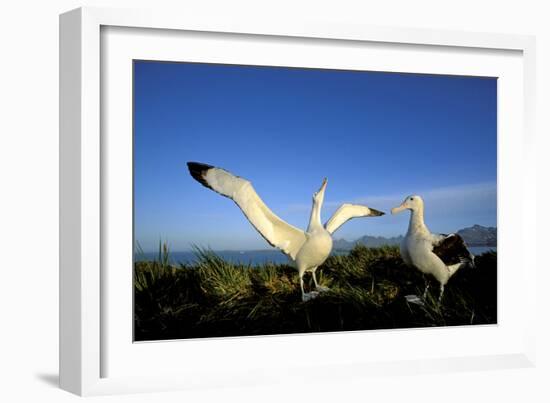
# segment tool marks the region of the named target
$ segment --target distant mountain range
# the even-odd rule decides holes
[[[474,225],[474,226],[462,229],[456,232],[463,238],[467,245],[472,246],[497,246],[497,227],[486,227],[479,225]]]
[[[333,242],[333,249],[338,250],[351,250],[355,245],[360,244],[370,247],[379,247],[385,245],[399,245],[404,236],[393,237],[389,238],[378,236],[374,236],[366,235],[362,237],[353,241],[348,241],[344,239],[335,239]]]
[[[485,227],[477,224],[473,226],[456,231],[464,240],[468,246],[488,246],[497,247],[497,229],[494,227]],[[378,247],[384,245],[398,245],[402,241],[403,236],[392,237],[388,238],[379,236],[374,236],[366,235],[353,241],[348,241],[344,239],[338,239],[333,241],[333,248],[336,250],[351,250],[355,245],[360,244],[370,247]]]

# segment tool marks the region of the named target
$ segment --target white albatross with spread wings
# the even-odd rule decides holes
[[[443,295],[445,286],[453,274],[459,269],[468,265],[474,267],[474,257],[467,248],[462,238],[457,234],[432,234],[424,222],[424,203],[422,198],[416,194],[406,197],[400,206],[391,209],[393,215],[405,210],[411,210],[410,220],[408,230],[400,246],[400,253],[405,263],[416,268],[425,274],[432,274],[440,284],[439,302]],[[426,280],[426,287],[423,295],[425,300],[429,285]]]
[[[245,179],[234,175],[223,169],[196,162],[187,162],[191,176],[203,185],[233,200],[238,206],[252,225],[269,244],[281,250],[295,265],[298,271],[302,295],[302,299],[306,301],[318,295],[319,292],[329,289],[318,284],[315,273],[318,266],[325,262],[332,249],[332,234],[345,222],[356,217],[380,216],[385,213],[362,205],[343,204],[327,222],[323,227],[321,220],[321,209],[328,180],[325,178],[320,189],[313,196],[313,204],[308,229],[304,231],[289,224],[277,216],[269,209],[258,195],[249,181]],[[317,290],[305,294],[303,277],[305,272],[311,272]]]

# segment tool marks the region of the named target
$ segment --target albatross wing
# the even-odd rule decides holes
[[[191,176],[203,185],[226,197],[230,198],[236,203],[253,226],[269,244],[279,249],[294,260],[306,240],[305,232],[285,222],[271,211],[260,198],[250,182],[243,178],[236,176],[225,170],[205,164],[194,162],[187,162]]]
[[[474,264],[474,257],[470,252],[461,236],[457,234],[451,234],[449,235],[444,235],[434,244],[433,253],[435,254],[448,266],[460,263],[467,263]]]
[[[363,205],[358,205],[350,204],[346,203],[339,207],[332,217],[325,223],[325,228],[331,235],[342,225],[349,220],[353,218],[371,216],[380,216],[384,214],[383,212],[373,209]]]

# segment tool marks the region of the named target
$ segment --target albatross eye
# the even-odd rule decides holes
[[[408,200],[413,201],[413,197],[412,197]]]

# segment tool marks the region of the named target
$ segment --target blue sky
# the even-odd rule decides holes
[[[496,114],[497,80],[489,78],[244,66],[136,61],[134,67],[134,142],[135,238],[145,251],[156,250],[160,238],[167,241],[173,251],[189,250],[192,244],[216,249],[269,249],[233,202],[203,187],[188,174],[186,161],[198,161],[221,167],[250,180],[266,204],[283,219],[300,228],[307,228],[312,193],[318,189],[324,176],[329,179],[322,216],[325,222],[342,202],[362,203],[387,212],[409,194],[420,194],[426,201],[426,223],[433,232],[450,232],[475,224],[496,226]],[[405,233],[408,221],[407,213],[397,216],[388,215],[378,218],[355,219],[334,233],[335,238],[353,239],[366,234],[392,236]]]

